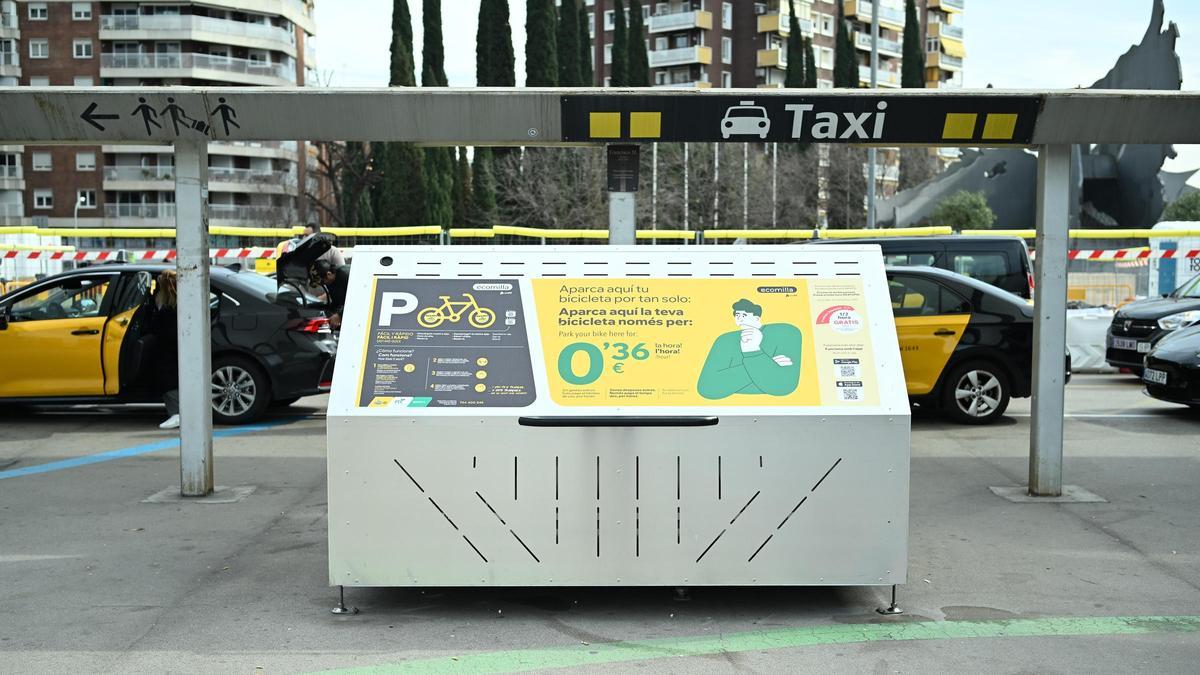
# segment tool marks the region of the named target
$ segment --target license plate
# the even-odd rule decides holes
[[[1134,339],[1114,337],[1112,339],[1112,347],[1116,349],[1136,351],[1138,353],[1148,353],[1152,345],[1148,342],[1140,342]]]
[[[1151,369],[1145,369],[1143,376],[1144,381],[1155,384],[1166,385],[1168,381],[1168,373],[1162,371]]]

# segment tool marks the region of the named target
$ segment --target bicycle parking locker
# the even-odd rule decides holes
[[[329,413],[329,583],[346,586],[707,585],[883,585],[903,582],[906,573],[909,466],[909,412],[882,257],[877,247],[719,247],[692,250],[657,247],[393,247],[358,247]]]
[[[1065,343],[1066,267],[1071,143],[1200,143],[1200,94],[1195,92],[1143,91],[792,90],[498,89],[402,88],[351,90],[308,88],[73,87],[23,87],[0,90],[0,144],[52,144],[159,143],[175,145],[180,325],[180,347],[197,358],[181,360],[181,467],[183,494],[201,496],[213,491],[213,476],[208,381],[207,141],[214,140],[257,141],[289,140],[398,141],[434,145],[507,146],[672,142],[800,142],[938,146],[1025,146],[1039,152],[1034,402],[1030,444],[1029,492],[1037,497],[1062,494],[1063,354]],[[627,236],[631,201],[614,191],[613,242]]]

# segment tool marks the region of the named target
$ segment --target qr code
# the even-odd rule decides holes
[[[842,401],[857,401],[861,400],[861,389],[853,388],[839,389],[840,397]]]
[[[845,377],[849,378],[858,376],[858,367],[855,365],[838,365],[838,377]]]

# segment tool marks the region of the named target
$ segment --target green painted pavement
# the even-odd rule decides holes
[[[462,655],[330,671],[326,675],[389,675],[397,673],[505,673],[554,668],[565,668],[675,657],[879,641],[938,640],[983,638],[1133,635],[1200,632],[1200,616],[1131,616],[1127,617],[1077,617],[958,621],[897,622],[819,626],[736,633],[719,636],[672,638],[551,648],[471,653]]]

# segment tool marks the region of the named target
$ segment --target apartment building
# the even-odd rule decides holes
[[[653,87],[782,87],[786,77],[791,19],[788,0],[649,0],[643,6]],[[926,87],[961,87],[965,53],[961,21],[965,0],[917,0],[917,12],[925,29]],[[793,4],[802,34],[812,40],[819,88],[832,88],[838,0],[794,0]],[[905,0],[876,0],[879,24],[877,87],[898,89],[901,85],[903,33],[906,25]],[[615,18],[612,0],[583,0],[592,30],[596,85],[609,85],[612,57],[611,51]],[[871,79],[871,30],[873,2],[860,0],[843,0],[845,15],[852,28],[859,67],[860,86],[868,87]],[[899,178],[899,150],[884,148],[878,154],[877,178],[883,195],[894,194]],[[957,156],[957,150],[948,149],[937,154],[945,161]]]
[[[241,0],[102,2],[0,0],[0,86],[297,86],[309,81],[315,68],[312,0]],[[0,146],[0,220],[64,227],[170,227],[174,220],[174,160],[172,147],[148,144],[83,147]],[[212,142],[209,146],[209,215],[213,224],[246,225],[292,224],[305,215],[303,193],[310,150],[303,141],[277,142]]]

